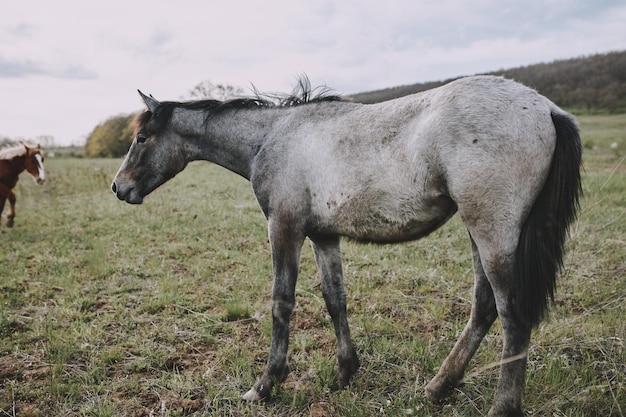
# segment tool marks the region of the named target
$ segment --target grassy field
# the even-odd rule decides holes
[[[239,399],[261,373],[267,357],[271,327],[270,307],[271,271],[265,221],[256,204],[247,181],[208,163],[196,163],[146,199],[142,206],[131,206],[116,200],[108,188],[121,160],[46,159],[48,182],[41,188],[24,175],[17,188],[17,215],[14,229],[0,229],[0,416],[483,416],[488,410],[496,384],[502,339],[498,321],[470,364],[464,385],[446,402],[434,405],[423,393],[423,387],[436,372],[468,318],[471,302],[472,270],[468,239],[458,217],[425,240],[394,246],[343,244],[350,323],[362,366],[348,390],[331,391],[335,367],[333,326],[324,307],[311,249],[304,249],[290,344],[291,375],[268,403],[248,404]],[[566,254],[566,266],[550,316],[533,335],[524,401],[527,414],[534,416],[624,416],[626,412],[626,187],[626,115],[580,117],[585,147],[584,201]]]

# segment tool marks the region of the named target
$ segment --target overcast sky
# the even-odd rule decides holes
[[[626,0],[617,0],[303,0],[239,0],[117,1],[21,0],[1,3],[0,10],[0,136],[28,138],[52,134],[56,144],[82,144],[94,127],[111,116],[143,109],[136,88],[163,100],[178,100],[203,80],[247,88],[253,83],[262,92],[290,92],[298,74],[307,73],[313,85],[327,85],[343,95],[366,91],[593,54],[626,49]]]

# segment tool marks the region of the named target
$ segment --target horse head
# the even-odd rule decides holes
[[[41,149],[39,144],[35,147],[29,147],[24,144],[26,157],[25,162],[25,168],[27,171],[33,178],[40,185],[44,183],[46,178],[43,164],[44,158]]]
[[[141,204],[145,196],[184,169],[187,163],[183,153],[184,149],[181,136],[175,129],[171,127],[169,122],[174,110],[168,103],[161,103],[151,96],[147,96],[138,91],[148,109],[143,113],[139,114],[133,123],[135,126],[134,137],[128,152],[112,183],[111,188],[118,198],[132,204]]]

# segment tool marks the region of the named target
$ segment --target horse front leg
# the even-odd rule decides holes
[[[16,197],[14,193],[10,190],[9,191],[8,196],[9,204],[10,204],[9,208],[9,212],[7,216],[7,227],[11,228],[14,224],[15,210]]]
[[[295,305],[295,289],[297,278],[301,248],[304,241],[304,235],[291,230],[289,225],[283,224],[270,220],[269,225],[269,236],[271,245],[273,269],[274,275],[272,301],[272,312],[273,324],[270,353],[266,368],[260,380],[242,397],[247,401],[257,401],[268,398],[275,383],[279,383],[285,380],[289,372],[287,361],[289,334],[289,326],[291,314]]]
[[[16,197],[12,190],[4,184],[0,183],[0,216],[4,209],[7,198],[9,200],[10,206],[9,211],[7,217],[7,227],[13,227],[13,222],[15,215],[15,207]]]
[[[3,212],[6,201],[6,196],[0,188],[0,217],[2,213]]]
[[[6,203],[7,199],[12,192],[11,189],[2,183],[0,183],[0,218],[2,214]]]
[[[321,278],[323,296],[329,313],[333,321],[337,342],[337,352],[339,367],[337,378],[338,387],[342,388],[348,384],[351,377],[359,368],[359,360],[351,339],[346,310],[346,296],[343,283],[342,265],[340,249],[340,238],[336,237],[311,239],[316,261]]]

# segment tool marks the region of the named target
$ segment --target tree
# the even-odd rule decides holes
[[[54,147],[55,145],[55,141],[54,136],[50,135],[40,135],[35,138],[35,142],[41,145],[42,148]]]
[[[135,116],[133,113],[129,115],[120,115],[112,117],[95,127],[88,137],[83,150],[84,156],[89,157],[120,157],[126,154],[130,145],[133,131],[132,130],[131,122]]]
[[[218,84],[213,84],[210,80],[205,80],[196,85],[193,89],[189,91],[188,95],[183,98],[192,100],[211,99],[223,101],[242,96],[244,92],[242,88],[230,85]]]

